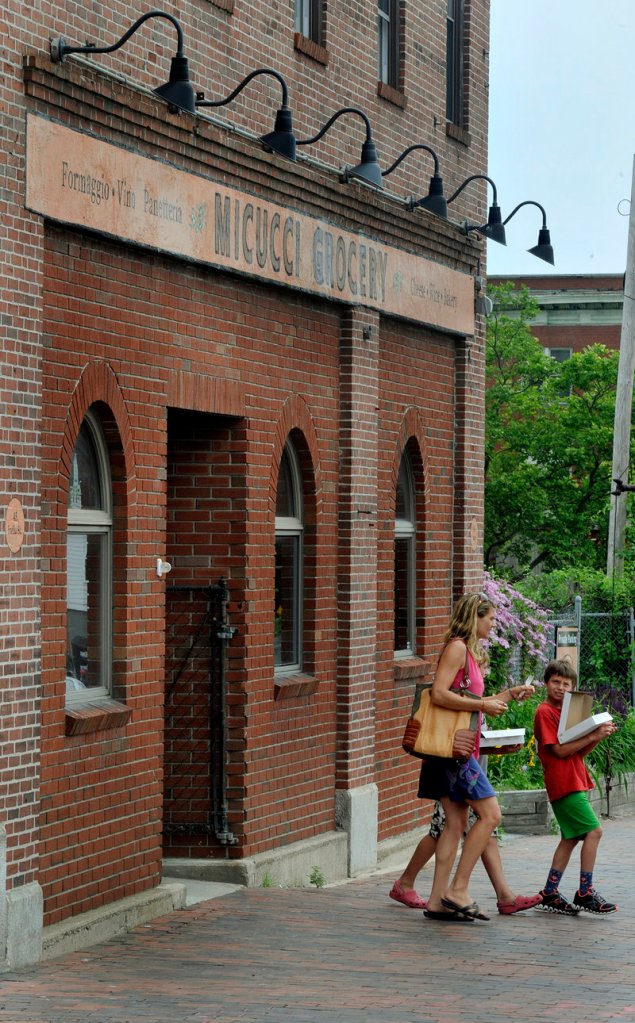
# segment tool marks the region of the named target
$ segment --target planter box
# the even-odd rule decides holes
[[[524,834],[548,834],[552,832],[553,813],[550,806],[545,789],[511,790],[497,792],[503,815],[502,826],[506,832]],[[600,778],[600,785],[591,791],[591,803],[598,816],[606,815],[615,816],[635,813],[635,774],[626,774],[624,781],[620,782],[614,779],[607,799],[605,777]]]
[[[545,788],[541,789],[500,791],[497,796],[503,814],[502,825],[506,832],[522,834],[551,834],[551,823],[553,816]]]

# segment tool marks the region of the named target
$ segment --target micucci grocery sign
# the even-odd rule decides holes
[[[35,115],[27,115],[26,208],[55,220],[86,228],[206,264],[282,284],[350,304],[359,304],[466,335],[474,333],[474,278],[358,233],[348,232],[332,224],[125,150]]]

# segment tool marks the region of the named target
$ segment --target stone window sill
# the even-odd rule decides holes
[[[393,662],[393,673],[395,681],[420,681],[427,676],[431,678],[433,670],[432,664],[416,656],[401,658],[395,658]]]
[[[467,130],[451,122],[446,122],[446,135],[451,138],[467,147],[471,145],[471,135]]]
[[[229,13],[233,15],[234,9],[235,0],[210,0],[211,4]]]
[[[87,734],[121,727],[128,723],[131,717],[131,709],[126,705],[114,700],[102,699],[95,702],[66,706],[65,711],[65,735],[69,736]]]
[[[377,93],[379,97],[403,109],[405,109],[407,105],[407,101],[404,93],[382,81],[378,81],[377,88]]]
[[[274,700],[289,699],[295,697],[312,695],[318,690],[318,678],[301,673],[296,674],[275,676],[274,681]]]
[[[294,35],[294,48],[299,52],[311,58],[324,66],[328,66],[328,52],[326,48],[313,40],[297,32]]]

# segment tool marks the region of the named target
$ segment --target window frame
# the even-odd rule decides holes
[[[288,464],[292,507],[297,513],[293,516],[275,516],[275,531],[274,552],[277,551],[278,539],[286,537],[295,538],[295,563],[296,569],[293,581],[293,604],[292,641],[294,660],[286,663],[276,663],[275,636],[274,630],[274,674],[278,677],[294,674],[302,671],[303,663],[303,629],[304,607],[303,595],[304,575],[304,507],[303,478],[297,451],[291,440],[287,438],[280,461],[278,481],[279,487],[280,475],[284,472],[285,460]],[[274,581],[274,617],[276,613],[276,598]]]
[[[383,0],[387,10],[382,10],[382,0],[378,0],[377,15],[378,20],[377,53],[378,66],[377,73],[379,82],[397,91],[401,90],[401,19],[400,0]]]
[[[551,347],[544,347],[544,353],[555,361],[560,364],[570,360],[573,354],[573,348],[566,346],[555,346]]]
[[[397,551],[397,542],[406,540],[407,548],[406,619],[407,642],[405,647],[401,648],[394,647],[394,659],[416,656],[416,638],[417,542],[416,497],[414,466],[406,448],[400,459],[395,496],[395,512],[393,560],[395,570],[394,591],[396,595],[397,580],[396,575]],[[410,513],[408,518],[397,518],[397,494],[402,478],[402,468],[405,485],[405,499],[406,511]],[[397,631],[397,602],[395,598],[394,609],[394,621],[393,636]]]
[[[464,91],[465,41],[465,5],[464,0],[447,0],[446,21],[446,122],[460,128],[465,128]]]
[[[295,0],[294,23],[294,28],[302,37],[310,40],[319,46],[323,46],[323,0]]]
[[[94,536],[99,535],[105,537],[100,554],[99,624],[100,636],[100,684],[80,690],[66,691],[65,701],[67,706],[75,706],[111,697],[113,681],[112,649],[113,645],[113,506],[112,479],[108,449],[99,419],[89,409],[82,422],[89,432],[95,456],[102,510],[70,508],[70,488],[71,482],[69,478],[69,499],[67,509],[66,535]],[[68,634],[68,542],[67,538],[66,557],[66,609]]]

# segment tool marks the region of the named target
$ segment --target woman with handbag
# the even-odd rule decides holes
[[[473,751],[469,757],[461,759],[426,757],[422,760],[418,797],[440,801],[447,821],[437,843],[433,884],[424,917],[433,920],[464,922],[477,919],[489,920],[469,894],[469,884],[474,866],[486,848],[493,831],[501,821],[501,812],[494,790],[478,762],[480,730],[480,718]],[[469,692],[479,713],[496,717],[504,713],[511,699],[521,699],[533,693],[533,686],[517,686],[493,696],[484,696],[483,671],[489,662],[482,641],[487,639],[495,620],[496,606],[483,594],[466,594],[456,604],[447,632],[431,691],[431,700],[435,705],[459,712],[465,708],[465,693]],[[450,877],[460,841],[466,831],[469,806],[475,811],[476,819],[465,836],[459,861],[451,881]]]

